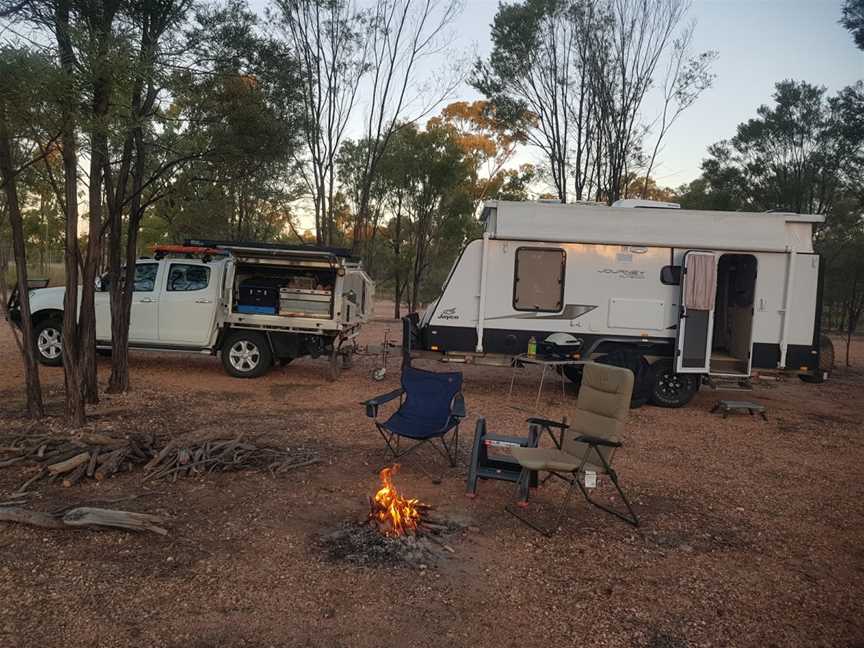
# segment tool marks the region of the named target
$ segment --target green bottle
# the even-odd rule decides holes
[[[529,340],[527,352],[527,356],[532,358],[536,356],[537,348],[537,343],[535,337],[532,336]]]

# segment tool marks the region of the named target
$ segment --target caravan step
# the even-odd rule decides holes
[[[751,416],[758,414],[767,421],[766,407],[760,404],[749,401],[727,400],[718,400],[711,411],[711,414],[720,411],[725,419],[730,412],[748,412]]]
[[[746,375],[747,369],[747,361],[734,358],[719,358],[715,356],[711,358],[711,363],[710,365],[712,373],[729,374],[737,375],[742,374]]]
[[[709,376],[707,382],[709,387],[716,391],[754,391],[749,376],[735,377],[727,377]]]

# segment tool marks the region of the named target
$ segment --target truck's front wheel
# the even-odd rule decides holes
[[[52,318],[43,321],[37,324],[34,328],[34,337],[37,355],[39,362],[44,365],[51,366],[62,366],[62,324]]]
[[[268,371],[272,364],[272,356],[267,338],[260,333],[236,331],[230,334],[222,346],[221,357],[223,366],[229,375],[240,378],[253,378],[261,376]]]

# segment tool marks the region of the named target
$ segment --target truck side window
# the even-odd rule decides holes
[[[177,264],[175,263],[170,266],[167,285],[167,291],[194,291],[206,289],[208,287],[210,275],[210,269],[204,266],[187,264]]]
[[[664,285],[680,285],[681,281],[681,265],[667,265],[662,268],[660,277],[661,281]]]
[[[562,308],[563,304],[566,257],[565,251],[561,249],[537,248],[522,247],[516,250],[513,302],[514,310],[542,312],[559,312]]]
[[[158,264],[154,263],[136,264],[134,284],[134,292],[152,292],[155,288],[155,282],[158,270]]]

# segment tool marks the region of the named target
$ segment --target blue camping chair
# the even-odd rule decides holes
[[[459,425],[462,419],[466,417],[465,402],[461,392],[463,379],[461,372],[450,372],[442,373],[427,371],[405,365],[402,370],[401,388],[365,401],[366,415],[373,420],[394,458],[404,457],[427,442],[448,461],[451,467],[456,465]],[[399,409],[383,422],[377,420],[379,406],[399,398]],[[402,437],[415,441],[409,448],[400,449],[400,441]],[[446,435],[452,432],[449,442]]]

